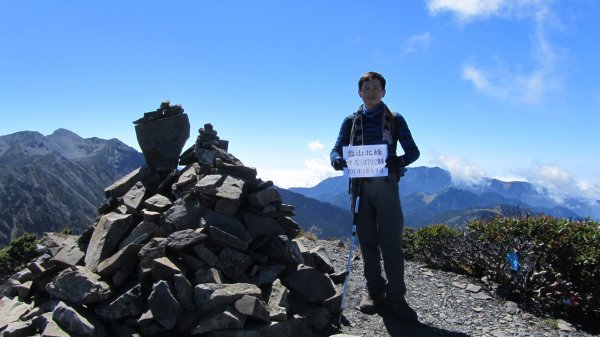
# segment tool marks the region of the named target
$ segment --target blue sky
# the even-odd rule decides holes
[[[138,149],[132,122],[167,99],[183,106],[191,121],[190,147],[204,123],[212,122],[220,137],[230,141],[230,152],[259,171],[259,176],[285,187],[312,185],[335,173],[329,166],[328,155],[336,139],[342,119],[362,104],[357,94],[357,79],[367,71],[380,71],[388,81],[385,103],[406,118],[422,154],[414,166],[440,166],[451,171],[458,183],[473,183],[483,176],[540,183],[555,192],[583,195],[600,199],[599,153],[600,97],[600,43],[600,2],[593,0],[416,0],[390,1],[62,1],[0,0],[0,100],[2,104],[0,136],[29,129],[48,135],[58,128],[66,128],[84,137],[117,138]]]

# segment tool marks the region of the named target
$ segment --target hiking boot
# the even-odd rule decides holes
[[[404,298],[400,300],[396,301],[387,300],[385,304],[388,309],[400,320],[409,323],[418,323],[418,318],[417,314],[408,304]]]
[[[360,302],[359,307],[360,311],[366,314],[372,314],[376,313],[377,309],[384,304],[384,293],[377,293],[375,294],[367,295],[363,296]]]

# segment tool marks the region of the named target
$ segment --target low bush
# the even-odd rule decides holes
[[[433,267],[443,269],[454,269],[452,266],[452,251],[446,248],[455,246],[455,241],[462,236],[462,232],[456,229],[443,225],[433,225],[422,228],[415,232],[411,227],[405,230],[403,247],[408,258],[415,257],[428,263]]]
[[[489,220],[481,220],[470,222],[465,230],[461,231],[442,225],[435,225],[422,228],[417,231],[406,228],[404,244],[406,257],[421,260],[432,267],[460,272],[476,277],[486,276],[498,283],[508,296],[534,311],[564,315],[578,316],[591,320],[600,319],[600,224],[589,219],[576,221],[545,216],[514,218],[501,217]]]
[[[39,255],[36,250],[37,239],[35,235],[27,233],[12,241],[7,247],[0,249],[0,282],[4,282],[7,278],[11,276],[26,264]]]

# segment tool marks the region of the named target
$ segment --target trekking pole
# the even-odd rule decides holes
[[[351,240],[351,244],[349,249],[347,267],[346,272],[347,274],[344,283],[342,298],[341,302],[340,313],[338,322],[338,326],[341,326],[342,317],[348,283],[350,276],[350,271],[352,259],[352,255],[355,243],[356,233],[356,220],[358,212],[360,198],[357,192],[357,195],[353,201],[353,222]]]

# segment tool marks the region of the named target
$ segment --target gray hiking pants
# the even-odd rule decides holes
[[[402,246],[403,216],[399,195],[399,188],[395,177],[377,177],[365,180],[361,182],[359,207],[357,221],[357,233],[364,261],[364,275],[366,279],[369,293],[383,293],[387,290],[387,296],[392,301],[400,300],[404,297],[406,290],[404,279],[404,258]],[[382,276],[381,263],[382,256],[387,280],[387,289],[385,280]]]

